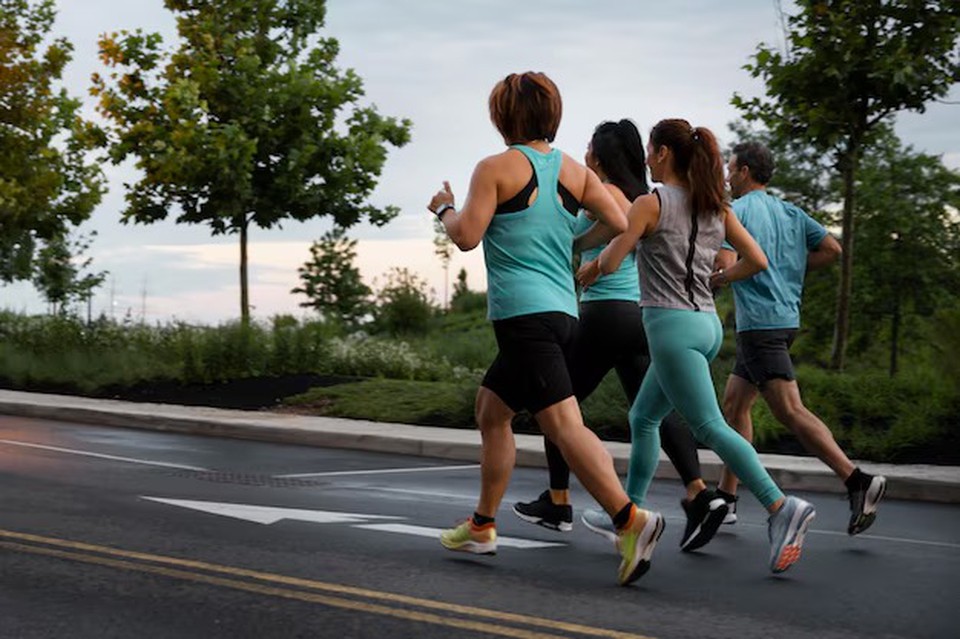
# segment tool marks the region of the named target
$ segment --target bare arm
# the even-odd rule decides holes
[[[842,247],[836,238],[828,234],[823,239],[814,251],[809,252],[807,260],[807,271],[816,270],[830,265],[838,259],[842,252]]]
[[[726,239],[735,249],[740,258],[737,262],[728,268],[719,269],[712,274],[710,280],[711,287],[717,288],[735,281],[746,279],[769,267],[766,255],[754,239],[743,226],[732,210],[726,209],[724,219]]]
[[[737,253],[732,250],[721,248],[718,252],[715,261],[715,270],[725,270],[730,268],[737,262]]]
[[[574,250],[580,251],[602,245],[618,234],[626,230],[628,223],[622,207],[617,202],[614,197],[593,171],[587,168],[585,185],[581,204],[597,222],[589,229],[575,239]]]
[[[491,221],[497,207],[497,188],[495,172],[489,157],[478,164],[474,171],[466,201],[460,211],[448,210],[442,214],[441,219],[447,234],[462,251],[470,251],[479,244]],[[454,204],[454,197],[448,182],[445,181],[443,190],[434,195],[428,207],[432,211],[445,204]]]
[[[628,226],[627,230],[612,240],[599,256],[599,262],[600,272],[604,274],[612,273],[618,269],[623,260],[636,246],[637,242],[655,228],[659,218],[659,200],[655,194],[649,194],[637,198],[631,206],[627,214]]]

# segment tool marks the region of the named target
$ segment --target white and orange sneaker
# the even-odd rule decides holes
[[[770,566],[771,571],[775,573],[784,572],[799,560],[805,535],[810,523],[814,518],[816,513],[813,505],[797,497],[788,496],[779,510],[768,518],[768,534],[771,545]]]

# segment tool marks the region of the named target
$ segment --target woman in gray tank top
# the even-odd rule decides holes
[[[643,294],[643,320],[649,341],[652,364],[629,414],[632,434],[631,460],[626,489],[634,503],[643,503],[659,459],[659,422],[674,408],[684,417],[697,439],[717,453],[768,510],[771,543],[770,570],[781,573],[798,560],[805,532],[816,512],[810,504],[794,497],[785,497],[762,466],[754,448],[724,421],[708,366],[720,350],[723,334],[711,292],[711,280],[732,281],[749,278],[767,266],[766,256],[728,207],[724,186],[723,163],[717,140],[708,128],[693,128],[686,120],[670,119],[659,122],[650,134],[646,159],[654,181],[663,184],[651,194],[636,199],[628,215],[629,229],[612,241],[600,256],[601,272],[613,272],[639,240],[638,260]],[[715,258],[724,238],[736,248],[742,259],[727,271],[712,273]]]

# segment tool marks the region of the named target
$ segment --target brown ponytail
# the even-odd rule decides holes
[[[674,155],[674,170],[687,181],[694,216],[705,214],[719,215],[723,209],[726,202],[726,195],[724,185],[723,162],[718,143],[713,133],[705,127],[693,128],[688,121],[681,119],[667,119],[659,122],[651,132],[651,140],[655,150],[663,145],[669,147]]]

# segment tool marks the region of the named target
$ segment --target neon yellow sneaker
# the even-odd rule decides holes
[[[618,581],[620,585],[625,586],[637,580],[649,570],[652,553],[665,527],[664,519],[660,513],[643,510],[634,506],[628,524],[618,532],[618,547],[622,558],[618,573]]]
[[[476,527],[471,517],[456,527],[442,531],[440,538],[441,544],[449,550],[479,554],[496,555],[496,531],[495,524],[491,523]]]

